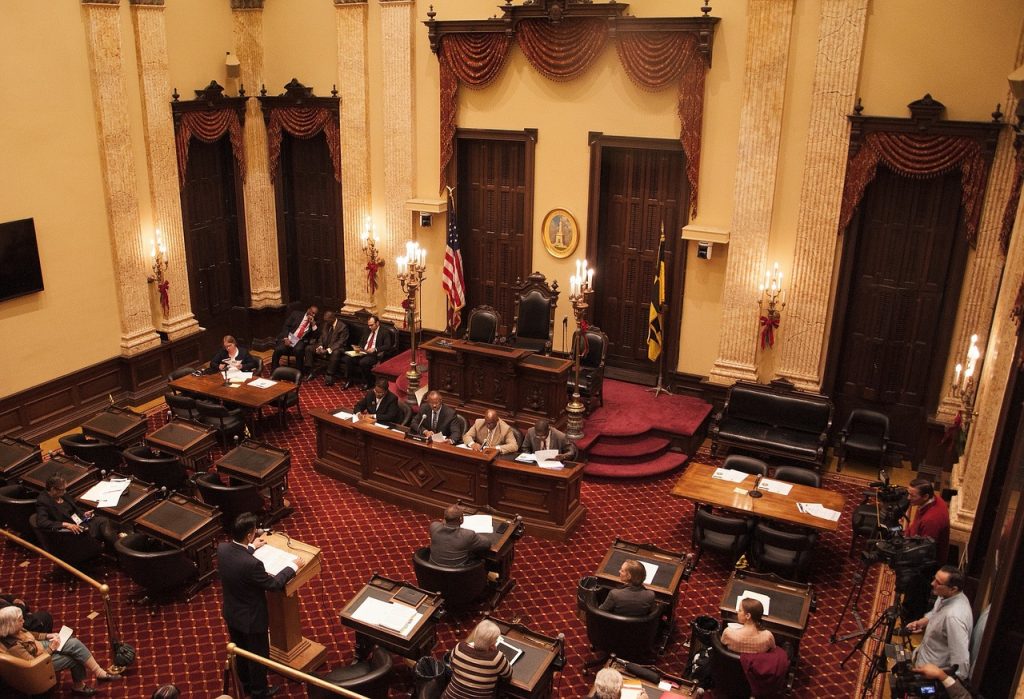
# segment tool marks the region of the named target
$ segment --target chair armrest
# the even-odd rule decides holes
[[[31,660],[27,660],[5,653],[2,656],[4,662],[24,670],[28,670],[33,669],[52,661],[52,656],[45,652],[43,652]]]

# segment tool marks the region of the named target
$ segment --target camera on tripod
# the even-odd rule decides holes
[[[895,661],[890,671],[890,682],[891,696],[895,698],[912,697],[947,697],[947,693],[941,682],[927,678],[913,671],[913,664],[909,653],[906,649],[890,645],[885,647],[885,655]]]
[[[883,468],[879,473],[879,480],[868,485],[875,489],[874,495],[878,504],[878,524],[883,538],[887,539],[902,533],[902,527],[901,520],[906,514],[910,506],[909,495],[907,488],[890,484],[890,478]]]

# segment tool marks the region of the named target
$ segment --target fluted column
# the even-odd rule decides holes
[[[361,235],[365,228],[366,217],[371,211],[371,183],[370,178],[367,61],[367,30],[368,8],[367,0],[335,0],[338,70],[337,81],[340,97],[340,130],[342,161],[342,199],[343,203],[346,292],[343,310],[353,312],[361,308],[375,309],[375,300],[366,287],[365,257],[361,252]],[[386,264],[378,278],[382,281],[384,276],[393,271],[393,266]]]
[[[795,0],[750,0],[748,4],[748,24],[733,216],[722,302],[722,320],[719,353],[709,377],[713,383],[729,384],[739,379],[755,380],[757,376],[756,355],[758,332],[758,285],[763,276],[766,264],[766,252],[772,218],[790,40]]]
[[[244,201],[250,289],[250,305],[255,308],[279,305],[282,301],[278,254],[276,202],[269,167],[266,130],[258,99],[248,99],[244,129],[245,157]],[[263,0],[231,0],[235,54],[240,62],[241,82],[252,95],[263,84]]]
[[[384,225],[381,237],[381,251],[387,263],[377,298],[385,300],[382,316],[400,323],[405,319],[401,306],[403,295],[395,275],[394,261],[406,241],[413,239],[412,215],[404,208],[405,201],[413,197],[413,179],[415,168],[413,121],[414,117],[414,83],[412,50],[415,3],[408,0],[380,0],[381,16],[381,45],[383,49],[383,112],[381,119],[383,130],[388,136],[384,141]]]
[[[143,112],[143,122],[150,182],[151,202],[155,227],[161,231],[169,262],[165,277],[168,282],[169,312],[161,317],[160,329],[172,340],[198,332],[200,328],[192,313],[188,281],[173,124],[168,98],[171,90],[168,67],[164,0],[129,0],[131,6]]]
[[[848,151],[849,125],[847,117],[854,104],[864,40],[868,0],[822,0],[804,168],[791,281],[782,323],[781,352],[778,374],[803,389],[815,391],[820,389],[823,351],[827,345],[826,323],[830,305],[838,224]]]
[[[128,100],[122,56],[119,0],[83,0],[82,4],[89,59],[90,76],[98,131],[99,149],[115,268],[115,282],[118,300],[121,331],[120,346],[122,356],[131,356],[159,345],[160,340],[154,329],[146,279],[148,263],[144,256],[140,229],[137,184],[128,119]]]

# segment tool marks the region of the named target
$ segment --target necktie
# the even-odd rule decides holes
[[[437,411],[432,411],[431,427],[431,431],[435,431],[437,426],[437,415],[438,415]]]
[[[304,317],[302,321],[295,334],[297,338],[301,340],[306,331],[308,323],[308,317]]]
[[[367,341],[365,348],[364,348],[366,352],[371,352],[374,348],[376,332],[377,332],[375,328],[371,333]]]
[[[547,449],[547,440],[546,438],[542,438],[540,444],[540,450],[542,451]]]

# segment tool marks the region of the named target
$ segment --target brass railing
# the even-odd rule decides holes
[[[248,661],[260,664],[280,675],[303,683],[323,689],[333,694],[351,699],[368,699],[365,696],[331,683],[313,675],[300,671],[262,656],[250,652],[232,643],[227,643],[227,666],[228,674],[234,685],[235,696],[242,696],[241,685],[235,666],[235,655]],[[225,690],[230,689],[225,685]]]

